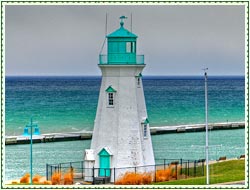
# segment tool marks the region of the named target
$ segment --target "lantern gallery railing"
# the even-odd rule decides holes
[[[99,56],[99,64],[120,64],[118,65],[125,64],[132,64],[130,65],[137,64],[144,64],[144,55],[138,55],[127,53],[116,53],[114,54],[105,55],[101,54]]]

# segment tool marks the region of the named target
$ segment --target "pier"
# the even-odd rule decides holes
[[[191,125],[186,125],[170,126],[154,127],[150,127],[151,135],[165,134],[168,133],[175,133],[194,132],[198,132],[205,131],[205,124],[189,124]],[[228,122],[224,123],[212,123],[208,124],[208,130],[221,130],[232,129],[236,129],[245,128],[245,123],[243,122]]]
[[[87,140],[92,138],[92,131],[80,131],[80,132],[58,133],[53,133],[38,135],[33,135],[33,143],[42,143],[57,142],[64,141],[83,140]],[[205,124],[195,124],[191,125],[192,124],[188,125],[168,126],[154,127],[150,127],[151,136],[152,135],[156,135],[174,133],[196,132],[206,131],[205,130]],[[221,130],[238,129],[245,128],[245,123],[243,122],[228,122],[226,123],[212,123],[208,125],[209,130]],[[19,135],[21,136],[5,136],[5,145],[30,144],[30,138],[29,136],[25,136]]]
[[[67,141],[80,140],[84,140],[91,139],[92,137],[92,132],[90,131],[86,131],[84,132],[80,132],[62,133],[53,133],[38,135],[33,135],[32,140],[33,138],[33,143],[45,143],[54,142]],[[6,136],[5,139],[5,145],[24,144],[29,144],[30,142],[30,137],[28,136],[23,136],[19,135],[21,136]]]

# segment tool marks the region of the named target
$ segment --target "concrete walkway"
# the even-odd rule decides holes
[[[218,185],[245,185],[245,180],[241,180],[243,181],[235,181],[231,182],[221,183],[215,184]]]

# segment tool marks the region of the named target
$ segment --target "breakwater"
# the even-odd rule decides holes
[[[54,142],[67,141],[80,140],[84,140],[91,139],[92,137],[92,131],[78,131],[80,132],[62,133],[53,133],[37,135],[33,135],[32,140],[33,143],[45,143]],[[177,133],[194,132],[198,132],[205,131],[205,124],[195,124],[193,125],[184,125],[172,126],[150,127],[151,136],[152,135],[157,135],[171,133]],[[231,122],[229,123],[212,123],[208,125],[209,130],[221,130],[236,129],[245,128],[245,123],[243,122]],[[29,136],[25,136],[19,135],[21,136],[6,136],[5,139],[5,145],[25,144],[29,144],[30,142],[30,138]]]

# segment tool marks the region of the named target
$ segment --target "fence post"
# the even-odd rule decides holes
[[[92,172],[92,176],[93,180],[92,184],[94,185],[95,183],[94,176],[95,168],[93,166]]]
[[[187,162],[185,162],[185,175],[187,179],[187,173],[188,175],[187,170]]]
[[[48,164],[46,164],[46,179],[48,182]]]
[[[165,171],[166,163],[166,159],[164,159],[164,169]]]
[[[155,177],[154,181],[156,182],[156,164],[155,167],[155,176],[153,177]]]
[[[194,162],[194,177],[196,177],[196,159]]]
[[[60,172],[61,174],[61,163],[59,164]]]
[[[115,183],[115,166],[114,168],[114,185]]]
[[[202,174],[204,177],[204,162],[205,162],[203,158],[202,163]]]
[[[52,166],[50,166],[50,172],[51,170],[50,179],[51,179],[53,174],[52,173]]]
[[[188,177],[189,175],[189,159],[188,161]]]
[[[135,168],[135,175],[137,171],[136,168],[135,166]]]
[[[84,171],[83,165],[83,161],[81,161],[81,166],[82,176],[82,180],[83,178],[83,169]]]
[[[182,175],[182,158],[180,159],[181,165],[180,175]]]
[[[177,181],[178,171],[178,164],[177,162],[175,166],[176,172],[176,179]]]

